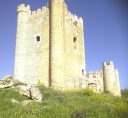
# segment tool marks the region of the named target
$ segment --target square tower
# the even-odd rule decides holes
[[[80,79],[85,73],[85,60],[84,41],[83,22],[82,18],[78,18],[76,15],[72,15],[67,8],[66,4],[65,4],[64,0],[50,0],[48,6],[42,8],[35,11],[30,11],[30,6],[26,6],[23,4],[19,5],[17,11],[18,14],[17,27],[16,44],[15,63],[14,78],[22,82],[29,84],[43,84],[46,86],[50,86],[55,88],[64,89],[76,89],[80,88]]]

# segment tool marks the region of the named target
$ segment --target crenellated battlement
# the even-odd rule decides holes
[[[83,24],[83,18],[81,16],[79,19],[79,22]]]
[[[32,11],[32,15],[35,15],[37,12],[36,11]]]
[[[65,0],[49,0],[49,2],[60,3],[64,3]]]
[[[37,15],[45,12],[49,9],[46,7],[47,6],[40,8],[31,12],[32,15]]]
[[[70,12],[68,12],[70,20],[71,18],[73,22],[74,21],[78,21],[79,19],[77,15],[75,13],[74,15]]]
[[[111,61],[107,62],[105,62],[101,65],[106,66],[114,66],[114,63]]]
[[[78,17],[76,14],[72,14],[70,11],[69,12],[67,8],[65,15],[66,13],[65,17],[67,22],[72,23],[70,24],[74,24],[74,26],[77,26],[77,24],[82,24],[83,26],[83,21],[82,17]]]
[[[94,71],[90,71],[88,74],[87,72],[87,78],[97,78],[102,77],[102,70],[98,70]]]
[[[20,4],[19,6],[18,4],[17,12],[30,12],[31,10],[30,9],[30,5]]]
[[[34,15],[42,13],[46,11],[47,9],[48,11],[48,7],[45,6],[36,10],[32,11],[31,12],[30,5],[21,4],[19,5],[18,6],[17,10],[18,14],[20,12],[28,12],[32,15]]]
[[[42,12],[40,8],[38,10],[37,8],[37,13],[38,13]]]
[[[120,95],[119,76],[118,70],[114,68],[114,65],[112,61],[108,62],[103,62],[101,70],[91,71],[86,74],[86,69],[84,44],[84,30],[83,26],[84,26],[82,17],[78,17],[76,14],[72,14],[68,9],[65,0],[47,0],[49,1],[47,5],[41,8],[35,10],[31,10],[30,5],[20,4],[17,9],[17,34],[16,38],[17,38],[16,48],[15,69],[14,76],[15,80],[18,80],[24,83],[30,84],[34,85],[43,84],[48,87],[52,87],[56,89],[61,85],[61,89],[65,90],[87,88],[91,89],[96,92],[101,92],[107,91],[112,93],[115,95]]]

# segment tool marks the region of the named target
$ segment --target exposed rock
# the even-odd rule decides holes
[[[34,101],[32,100],[25,100],[21,102],[18,101],[14,99],[11,99],[12,103],[21,104],[22,105],[26,105],[32,102]]]
[[[30,86],[20,85],[15,87],[16,89],[19,93],[28,97],[30,97]]]
[[[30,100],[25,100],[21,102],[21,105],[26,105],[34,101]]]
[[[42,98],[42,95],[40,89],[36,86],[32,86],[30,90],[30,96],[32,100],[36,101],[41,102]]]
[[[30,86],[20,85],[15,88],[21,93],[19,94],[22,94],[30,98],[34,101],[39,102],[41,102],[42,98],[42,95],[39,88],[36,86]]]
[[[13,86],[13,80],[11,76],[9,75],[8,75],[4,77],[0,80],[0,88],[9,88]]]
[[[11,99],[12,102],[15,103],[19,104],[20,103],[16,100],[15,99]]]
[[[26,84],[14,79],[13,81],[14,85],[15,88],[15,86],[24,85],[28,85]]]

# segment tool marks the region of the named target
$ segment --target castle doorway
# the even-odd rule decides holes
[[[95,83],[89,83],[88,86],[89,89],[96,92],[97,90],[97,84]]]

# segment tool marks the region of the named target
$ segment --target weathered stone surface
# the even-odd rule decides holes
[[[9,75],[8,75],[4,77],[0,80],[0,88],[4,89],[2,88],[8,88],[13,86],[13,80],[11,76]]]
[[[42,99],[42,95],[40,89],[36,86],[31,86],[30,91],[30,95],[31,99],[35,101],[39,101],[39,103]]]
[[[119,81],[119,74],[117,69],[115,69],[114,64],[111,60],[110,62],[104,62],[102,66],[103,74],[104,89],[105,92],[109,92],[116,96],[121,96],[120,86]]]
[[[22,4],[18,5],[17,14],[17,33],[16,45],[14,79],[18,80],[24,83],[38,85],[39,83],[43,84],[48,87],[49,85],[55,88],[64,89],[79,89],[79,82],[78,84],[79,79],[85,71],[85,62],[84,43],[83,22],[82,18],[77,17],[77,16],[70,13],[66,6],[66,3],[62,0],[64,2],[59,2],[60,0],[51,0],[48,6],[43,8],[36,11],[31,11],[30,6]]]
[[[36,86],[29,86],[21,85],[16,87],[17,91],[19,91],[19,93],[24,95],[28,97],[34,101],[39,102],[41,102],[42,98],[42,95],[40,89]]]
[[[16,103],[19,104],[19,102],[17,100],[13,99],[11,99],[12,103]]]
[[[116,96],[121,96],[120,85],[119,79],[119,75],[118,70],[114,67],[114,63],[111,61],[109,62],[104,62],[102,65],[102,70],[93,72],[93,71],[88,73],[86,76],[84,84],[85,88],[88,88],[94,91],[95,92],[101,93],[104,92],[109,92]]]
[[[30,97],[30,86],[20,85],[16,87],[15,87],[17,91],[21,94],[26,95],[24,96]]]
[[[21,102],[18,101],[14,99],[11,99],[12,103],[24,105],[26,105],[32,102],[34,101],[32,100],[25,100]]]
[[[19,103],[22,105],[26,105],[33,102],[32,100],[25,100]]]
[[[114,67],[113,62],[104,62],[102,70],[98,72],[92,72],[94,73],[89,72],[86,77],[85,49],[84,44],[84,36],[83,19],[76,16],[71,13],[68,9],[66,4],[64,0],[50,0],[48,6],[43,8],[36,11],[31,11],[30,6],[22,4],[18,5],[17,14],[17,28],[16,45],[14,79],[27,84],[35,85],[42,84],[48,87],[48,86],[52,87],[56,89],[66,90],[75,89],[85,88],[89,88],[96,92],[103,93],[101,92],[107,91],[115,95],[121,96],[120,87],[118,71]],[[27,90],[25,94],[29,96],[29,90]],[[34,95],[35,93],[30,92]],[[35,97],[32,98],[35,99]]]

